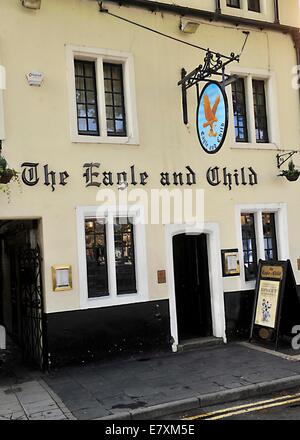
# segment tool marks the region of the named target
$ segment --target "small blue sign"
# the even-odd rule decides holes
[[[212,81],[205,86],[202,91],[199,100],[197,112],[197,128],[199,140],[202,147],[208,154],[213,154],[219,151],[225,140],[228,128],[228,103],[226,94],[219,83]]]

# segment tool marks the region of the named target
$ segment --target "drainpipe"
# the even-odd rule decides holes
[[[278,0],[274,0],[274,7],[275,17],[274,21],[276,24],[280,24],[279,9],[279,7]]]

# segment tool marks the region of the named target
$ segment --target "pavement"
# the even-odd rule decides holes
[[[274,355],[270,352],[261,348],[257,349],[248,344],[232,343],[214,347],[203,347],[199,349],[174,354],[170,352],[159,353],[133,359],[118,359],[67,367],[45,374],[19,366],[15,366],[1,376],[0,369],[0,417],[9,418],[74,419],[135,420],[161,418],[173,413],[255,397],[300,386],[300,364],[298,356]]]

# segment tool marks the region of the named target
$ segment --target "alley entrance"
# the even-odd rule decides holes
[[[193,235],[180,234],[173,237],[173,253],[177,320],[179,342],[190,339],[212,336],[212,325],[211,306],[207,243],[207,234]]]
[[[42,258],[39,243],[39,220],[1,220],[0,225],[0,325],[4,326],[8,335],[20,349],[25,362],[34,364],[42,369],[44,368],[46,349],[43,336],[43,295],[41,265]]]

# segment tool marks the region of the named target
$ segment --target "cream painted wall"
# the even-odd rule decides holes
[[[296,271],[296,259],[300,257],[300,241],[298,237],[299,183],[289,183],[277,177],[276,151],[233,149],[234,140],[232,126],[221,152],[211,157],[204,153],[199,144],[194,123],[196,106],[194,90],[189,93],[189,112],[190,122],[187,127],[182,123],[181,92],[177,85],[182,67],[193,70],[203,59],[203,52],[160,37],[98,12],[97,2],[86,0],[43,0],[41,11],[27,11],[16,1],[0,0],[1,20],[0,38],[1,42],[1,59],[7,70],[7,89],[4,94],[5,102],[6,138],[4,145],[4,153],[12,166],[19,168],[22,162],[31,161],[49,165],[55,171],[68,171],[70,175],[68,186],[57,188],[54,193],[41,182],[35,187],[22,186],[22,193],[13,187],[12,202],[8,205],[5,196],[0,194],[0,218],[42,217],[42,230],[44,249],[46,307],[48,312],[79,309],[79,293],[76,220],[75,210],[78,205],[96,205],[96,189],[85,188],[82,165],[88,161],[101,162],[103,170],[122,171],[134,164],[139,171],[147,171],[150,176],[146,189],[156,188],[160,171],[182,171],[189,164],[198,175],[198,187],[205,189],[205,221],[219,223],[222,248],[237,248],[235,216],[235,204],[287,202],[289,212],[290,254],[299,283],[300,273]],[[134,57],[140,146],[75,143],[70,142],[69,103],[67,82],[65,44],[129,51]],[[291,37],[275,32],[251,30],[249,40],[240,63],[240,67],[273,71],[277,85],[278,116],[281,142],[279,147],[285,149],[299,149],[299,95],[291,86],[291,68],[297,61]],[[111,11],[187,41],[228,54],[232,51],[239,52],[244,40],[243,29],[217,23],[202,23],[195,35],[185,35],[179,31],[180,17],[169,14],[154,14],[140,9],[124,8],[109,4]],[[151,299],[168,297],[167,285],[157,285],[156,270],[166,269],[164,225],[146,227],[149,293]],[[259,175],[259,186],[234,188],[230,193],[225,187],[212,188],[206,181],[206,170],[212,166],[227,167],[231,170],[252,165]],[[51,266],[57,264],[72,264],[74,291],[63,293],[52,293]],[[25,75],[33,69],[44,73],[45,79],[41,88],[29,87]],[[225,291],[238,290],[241,286],[241,280],[224,280]]]

